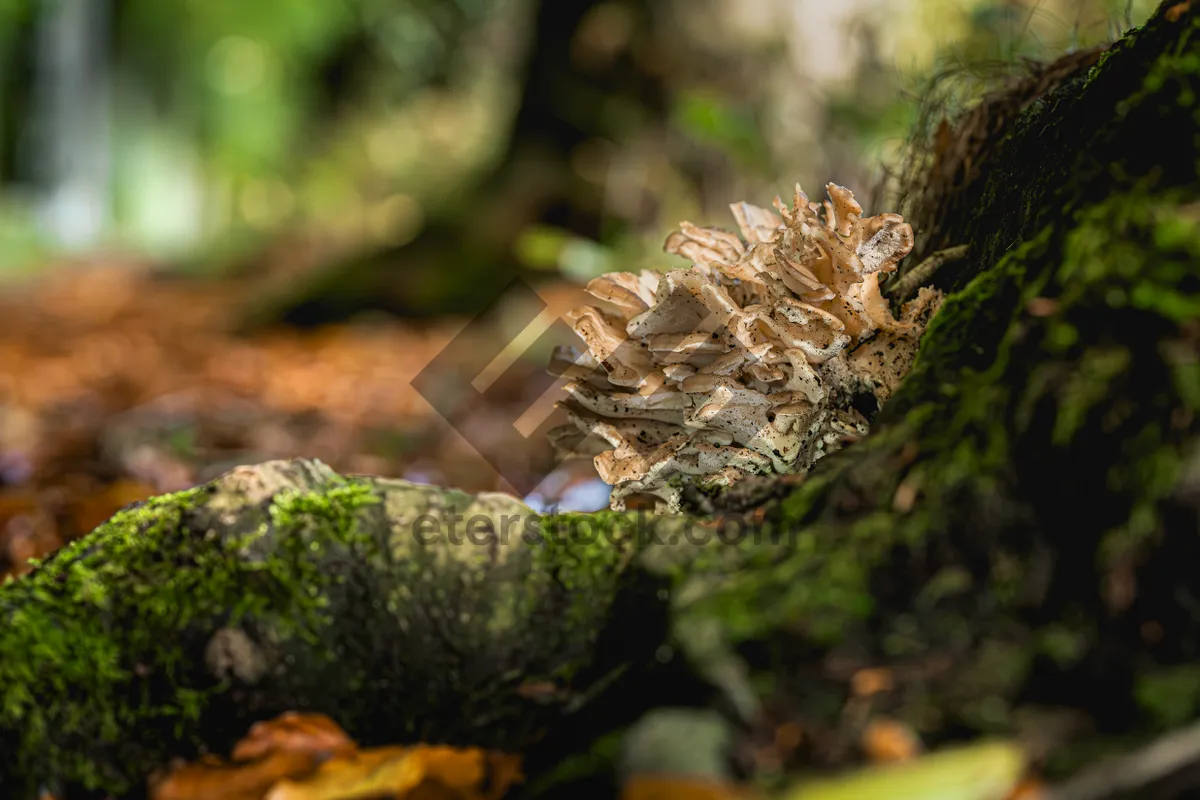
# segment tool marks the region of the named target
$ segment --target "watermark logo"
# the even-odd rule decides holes
[[[638,548],[682,545],[706,546],[718,542],[729,546],[749,541],[755,544],[776,543],[792,535],[748,516],[726,515],[711,521],[702,521],[678,516],[665,525],[662,519],[643,510],[601,521],[586,514],[556,514],[553,507],[546,516],[532,514],[466,515],[452,511],[419,516],[412,523],[411,534],[421,545],[507,547],[519,541],[529,545],[544,543],[588,544],[603,541],[614,546],[634,542]]]
[[[478,380],[510,347],[513,341],[496,333],[515,322],[525,331],[542,317],[549,306],[533,289],[521,280],[515,280],[504,293],[473,319],[412,381],[413,388],[521,495],[527,495],[541,483],[548,471],[529,471],[524,454],[514,453],[511,448],[499,447],[483,426],[474,423],[483,409],[488,412],[490,426],[507,424],[518,430],[518,422],[528,409],[515,408],[503,395],[504,373],[493,375],[483,388],[478,388]],[[545,328],[525,349],[548,353],[555,345],[579,344],[579,338],[565,321],[558,319]],[[561,390],[562,380],[543,372],[521,377],[526,383],[527,396],[544,397],[555,388]],[[562,420],[560,415],[549,415],[532,429],[520,432],[526,439],[533,437],[549,452],[548,431]]]
[[[505,292],[469,322],[413,380],[411,385],[479,454],[510,485],[523,496],[533,492],[553,469],[572,454],[550,457],[549,430],[567,421],[562,413],[546,413],[532,425],[519,425],[532,409],[515,408],[505,393],[505,374],[516,367],[512,364],[497,376],[491,368],[512,347],[514,340],[496,333],[504,329],[521,328],[523,341],[549,308],[545,300],[523,280],[514,280]],[[666,338],[675,342],[674,353],[657,352],[657,363],[672,363],[697,371],[713,360],[713,348],[697,346],[697,339],[725,341],[727,320],[710,311],[688,290],[678,287],[656,306],[688,307],[695,322],[687,331],[669,333]],[[544,325],[544,329],[524,346],[524,352],[550,353],[555,346],[569,346],[582,353],[589,348],[565,320],[558,318]],[[481,410],[487,410],[490,426],[509,424],[526,439],[536,437],[546,468],[531,471],[528,457],[535,447],[516,452],[478,423]],[[564,399],[567,380],[542,371],[522,376],[525,397]],[[643,363],[651,357],[641,341],[622,336],[609,353],[602,354],[609,368],[623,369],[625,365]],[[726,401],[705,397],[706,413],[711,417],[720,414]],[[757,361],[752,353],[744,353],[743,369]],[[621,389],[631,393],[648,390],[643,386]],[[690,428],[689,441],[701,428]]]

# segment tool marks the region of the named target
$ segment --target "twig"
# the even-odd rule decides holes
[[[1196,723],[1165,735],[1138,751],[1111,759],[1084,770],[1073,778],[1053,788],[1047,794],[1044,800],[1104,800],[1144,788],[1200,763],[1200,723]]]
[[[902,301],[908,298],[921,286],[929,282],[938,269],[947,263],[960,260],[966,257],[969,250],[969,245],[961,245],[955,247],[939,250],[884,288],[883,292],[891,298]]]

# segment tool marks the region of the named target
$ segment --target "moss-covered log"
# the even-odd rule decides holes
[[[386,480],[343,479],[311,463],[273,464],[239,470],[214,484],[130,509],[0,592],[0,792],[9,797],[55,779],[124,791],[170,754],[225,747],[250,720],[294,707],[328,711],[362,740],[436,739],[520,748],[579,723],[562,721],[600,695],[619,697],[625,675],[645,674],[675,646],[752,724],[781,716],[800,721],[820,747],[797,752],[798,763],[845,760],[859,716],[845,713],[849,677],[858,667],[892,666],[897,686],[874,700],[933,740],[1054,727],[1071,746],[1051,748],[1049,770],[1066,771],[1096,752],[1195,718],[1200,711],[1200,444],[1200,6],[1165,4],[1150,22],[1095,59],[1076,58],[1054,79],[1025,94],[983,161],[940,197],[929,245],[969,244],[971,257],[937,276],[952,295],[926,334],[916,368],[861,442],[827,459],[805,481],[748,482],[712,502],[726,517],[706,524],[683,516],[647,521],[611,514],[540,520],[511,500],[463,495]],[[631,693],[629,703],[647,709],[665,698]]]
[[[135,785],[171,754],[227,749],[252,721],[296,707],[325,711],[365,741],[448,741],[519,749],[544,733],[547,724],[642,658],[649,662],[665,634],[665,615],[651,639],[614,635],[605,641],[604,624],[620,593],[654,604],[660,587],[624,580],[633,540],[604,540],[601,547],[570,546],[529,509],[505,494],[472,496],[395,480],[342,478],[318,462],[298,461],[242,467],[203,487],[154,499],[117,515],[84,539],[53,554],[30,577],[7,584],[0,595],[0,721],[0,788],[11,798],[58,781],[121,792]],[[546,685],[575,691],[530,693]]]

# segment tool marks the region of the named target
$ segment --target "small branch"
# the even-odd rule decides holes
[[[899,301],[904,301],[914,294],[919,287],[928,283],[934,275],[944,264],[964,259],[967,255],[969,250],[969,245],[962,245],[935,252],[918,265],[899,277],[883,290],[889,298]]]
[[[1102,762],[1054,788],[1046,795],[1046,800],[1105,800],[1145,788],[1200,763],[1200,722],[1165,735],[1140,750]]]

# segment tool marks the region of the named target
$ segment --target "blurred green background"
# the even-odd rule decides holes
[[[143,258],[190,271],[265,270],[294,282],[273,310],[301,321],[327,321],[372,306],[402,314],[434,313],[478,302],[515,271],[557,272],[577,281],[609,269],[661,264],[661,238],[683,218],[726,224],[726,203],[742,198],[765,202],[798,179],[813,194],[829,179],[850,187],[875,211],[886,196],[882,167],[893,162],[918,117],[919,99],[936,95],[952,109],[1029,58],[1044,59],[1111,38],[1150,14],[1151,0],[559,0],[0,0],[0,275],[20,274],[82,254]]]

